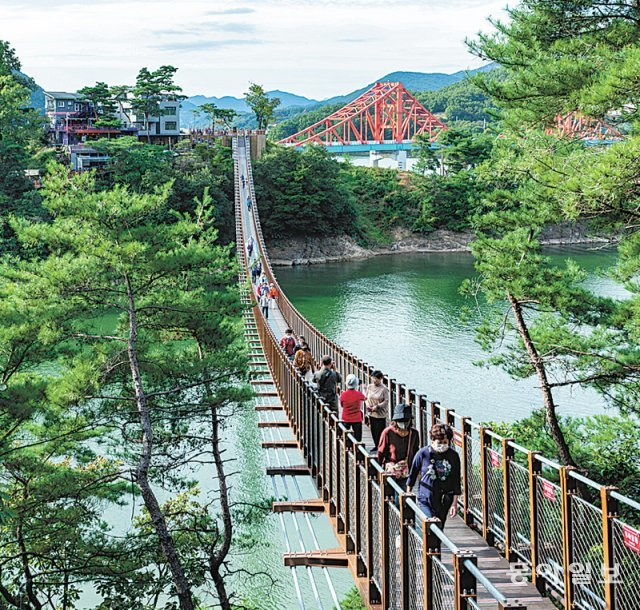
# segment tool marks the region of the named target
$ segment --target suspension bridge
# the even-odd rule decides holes
[[[339,601],[333,581],[336,567],[348,569],[368,608],[402,610],[527,609],[552,610],[550,598],[567,610],[637,610],[640,581],[640,504],[625,496],[500,435],[391,378],[383,378],[391,396],[391,409],[401,401],[411,405],[422,445],[427,444],[430,426],[444,421],[454,428],[454,442],[461,458],[463,492],[458,501],[458,516],[441,529],[438,523],[426,519],[412,495],[399,488],[367,450],[372,438],[366,429],[363,442],[358,442],[297,372],[278,343],[287,327],[306,339],[316,360],[328,353],[343,377],[351,373],[366,381],[375,369],[325,336],[298,312],[279,287],[277,306],[265,320],[248,287],[248,272],[253,260],[260,259],[269,282],[277,284],[262,234],[252,176],[249,136],[236,133],[233,139],[237,250],[245,311],[245,331],[268,477],[277,500],[274,505],[285,544],[284,564],[290,568],[299,608],[321,607],[328,597],[338,609]],[[251,237],[256,245],[251,261],[245,246]],[[334,535],[327,535],[327,520]],[[244,203],[249,197],[250,209]]]

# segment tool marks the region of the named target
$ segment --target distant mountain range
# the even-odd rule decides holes
[[[402,82],[406,88],[412,91],[424,91],[437,90],[451,84],[461,81],[469,74],[494,69],[497,65],[492,63],[475,70],[467,71],[459,71],[451,74],[399,71],[390,73],[363,87],[344,95],[340,95],[319,101],[292,93],[277,90],[266,92],[270,98],[278,97],[281,102],[279,111],[290,109],[286,114],[290,116],[298,108],[307,110],[330,104],[347,103],[355,99],[370,88],[376,82]],[[188,97],[182,104],[181,117],[181,124],[184,128],[194,124],[194,117],[190,111],[203,103],[210,102],[215,103],[218,107],[232,109],[239,113],[246,113],[251,112],[243,99],[230,96],[225,96],[220,98],[201,95]],[[203,127],[206,123],[206,119],[200,118],[194,125]]]

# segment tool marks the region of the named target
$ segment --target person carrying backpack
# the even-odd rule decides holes
[[[362,409],[362,405],[365,400],[365,395],[357,389],[359,385],[359,380],[355,375],[351,374],[346,377],[346,383],[347,389],[340,396],[340,404],[342,408],[341,416],[341,420],[347,428],[351,428],[354,436],[359,443],[362,438],[362,424],[363,418]]]
[[[293,363],[296,368],[307,382],[311,381],[314,371],[314,361],[310,349],[306,343],[307,342],[301,342],[300,346],[295,352]]]
[[[280,344],[282,348],[285,352],[290,361],[293,361],[294,354],[296,346],[296,341],[293,335],[293,330],[289,327],[285,332],[285,336],[281,338]]]
[[[378,461],[384,468],[387,474],[394,477],[400,487],[404,487],[406,481],[409,474],[409,469],[419,449],[419,433],[412,425],[412,411],[411,406],[403,404],[397,404],[394,410],[391,425],[383,430],[378,447]]]
[[[342,381],[340,373],[336,371],[330,356],[326,355],[322,359],[322,368],[313,375],[313,380],[317,385],[317,390],[320,397],[334,413],[338,413],[339,405],[339,399],[337,391],[337,387]]]
[[[273,283],[271,283],[269,288],[268,295],[270,300],[271,308],[274,309],[276,308],[277,299],[278,295],[277,289]]]

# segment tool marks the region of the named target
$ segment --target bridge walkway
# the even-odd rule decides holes
[[[640,504],[498,434],[398,383],[386,375],[384,381],[391,393],[393,404],[402,401],[412,405],[417,429],[424,440],[431,424],[444,421],[454,427],[454,440],[462,460],[463,492],[458,504],[460,517],[449,520],[444,530],[426,520],[410,495],[401,492],[370,455],[371,439],[359,444],[295,371],[280,348],[279,340],[287,326],[306,338],[315,357],[329,353],[343,376],[352,372],[365,381],[374,369],[331,341],[304,319],[281,291],[272,272],[260,228],[244,137],[233,140],[248,185],[242,191],[236,166],[238,241],[241,262],[246,263],[243,245],[252,235],[265,271],[281,292],[278,306],[265,322],[257,306],[252,308],[252,319],[271,377],[270,394],[281,403],[293,437],[319,490],[334,533],[314,539],[315,549],[321,541],[332,547],[336,539],[348,557],[349,569],[369,608],[408,610],[523,609],[552,610],[555,606],[538,591],[548,591],[567,610],[636,610],[640,578],[640,532],[630,524],[640,520]],[[574,565],[584,566],[593,579],[572,579]],[[248,193],[254,206],[251,214],[244,204]],[[615,580],[615,568],[624,572],[622,580]],[[399,493],[399,504],[393,501],[394,491]],[[598,580],[605,568],[610,576]]]

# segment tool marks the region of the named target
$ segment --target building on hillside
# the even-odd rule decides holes
[[[137,135],[137,128],[125,122],[119,127],[96,125],[95,112],[92,104],[77,93],[45,91],[45,112],[49,125],[49,137],[53,145],[72,146],[91,139],[107,137],[118,137],[124,135]]]
[[[180,101],[176,100],[166,99],[160,102],[160,111],[159,116],[149,116],[148,121],[148,130],[146,125],[144,115],[139,113],[133,115],[133,124],[137,129],[139,139],[147,141],[147,137],[152,143],[163,144],[169,144],[174,143],[179,139],[180,133]]]
[[[76,144],[68,147],[70,166],[73,171],[79,172],[94,169],[104,168],[108,161],[109,157],[105,152],[99,151],[97,149],[86,144]]]

